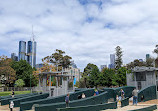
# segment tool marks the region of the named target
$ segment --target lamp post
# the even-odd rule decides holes
[[[33,71],[34,59],[34,49],[35,51],[34,47],[34,43],[35,43],[34,39],[33,26],[32,27],[32,38],[33,36],[32,45],[32,60],[31,61],[32,69]],[[30,86],[31,92],[32,94],[31,81],[31,77],[32,77],[30,72]]]

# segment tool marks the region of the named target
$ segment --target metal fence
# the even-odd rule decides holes
[[[18,91],[30,91],[34,89],[34,87],[29,88],[31,87],[2,87],[0,91],[0,92],[7,91],[13,91],[11,90]]]

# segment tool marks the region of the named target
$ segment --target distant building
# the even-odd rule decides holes
[[[27,62],[33,67],[37,66],[36,65],[36,43],[33,39],[33,41],[28,41],[27,48]]]
[[[43,67],[45,65],[42,63],[38,64],[36,64],[36,69],[39,69]]]
[[[151,85],[155,85],[158,86],[158,72],[157,74],[158,68],[150,67],[135,67],[132,71],[132,73],[128,74],[126,74],[127,84],[127,86],[134,86],[139,90],[146,87]]]
[[[76,68],[73,68],[71,65],[70,67],[65,69],[65,71],[67,71],[69,75],[74,75],[74,77],[76,78],[76,82],[77,80],[78,82],[81,77],[80,73],[80,69]]]
[[[16,56],[16,53],[11,53],[11,59],[15,61],[18,61],[18,56]]]
[[[100,66],[101,70],[101,71],[105,68],[107,68],[107,65],[102,65]]]
[[[21,60],[25,60],[26,52],[26,42],[24,41],[19,41],[19,58],[17,59]]]
[[[111,69],[115,69],[115,54],[110,54],[110,61],[109,68]]]
[[[150,58],[150,54],[146,54],[146,60]]]
[[[139,62],[143,62],[143,59],[139,59]]]
[[[80,81],[79,80],[81,77],[80,69],[78,68],[77,67],[75,63],[73,62],[75,61],[71,61],[71,63],[69,67],[70,68],[66,68],[65,71],[67,71],[69,75],[74,75],[76,81]]]

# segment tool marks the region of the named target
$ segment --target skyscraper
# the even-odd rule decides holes
[[[113,69],[115,68],[115,54],[110,54],[110,68]]]
[[[19,60],[25,60],[26,52],[26,42],[24,41],[19,41]]]
[[[150,54],[146,54],[146,60],[150,58]]]
[[[16,56],[16,53],[11,53],[11,59],[15,61],[18,61],[18,56]]]
[[[36,43],[33,38],[33,41],[28,41],[27,50],[27,60],[29,64],[33,67],[35,67],[36,63]]]

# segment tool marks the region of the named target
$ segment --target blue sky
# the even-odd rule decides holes
[[[14,52],[18,54],[18,42],[21,40],[29,41],[31,37],[31,28],[33,24],[34,26],[35,39],[37,42],[37,63],[41,63],[42,58],[53,53],[55,49],[60,49],[66,51],[67,54],[71,56],[77,65],[82,70],[89,63],[93,63],[99,66],[105,64],[109,64],[109,58],[111,53],[115,53],[115,47],[119,45],[122,47],[124,56],[123,55],[123,60],[124,64],[128,63],[135,59],[145,59],[145,54],[149,53],[153,56],[155,56],[152,52],[156,44],[158,44],[158,14],[157,16],[158,8],[158,0],[0,0],[0,55],[4,54],[10,57],[10,53]]]

